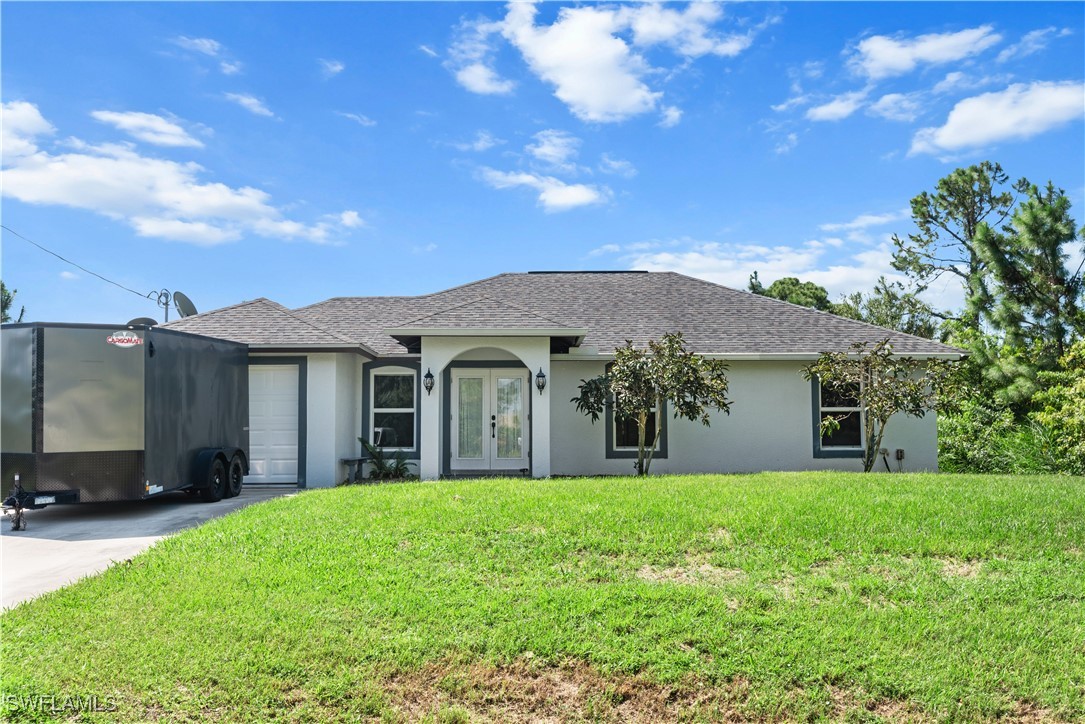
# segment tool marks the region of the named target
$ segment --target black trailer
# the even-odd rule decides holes
[[[52,503],[129,501],[149,498],[169,491],[188,490],[211,502],[239,494],[248,468],[248,350],[243,344],[144,325],[32,323],[4,325],[0,333],[0,396],[2,412],[0,439],[0,492],[5,503],[37,508]]]

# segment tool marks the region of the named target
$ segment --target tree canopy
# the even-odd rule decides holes
[[[588,380],[581,380],[579,395],[571,399],[578,411],[589,416],[593,423],[611,407],[617,419],[633,419],[638,429],[638,449],[635,468],[638,475],[647,475],[666,423],[662,413],[664,401],[672,407],[675,419],[682,418],[710,425],[709,409],[714,409],[729,413],[727,366],[723,361],[707,359],[688,351],[680,333],[670,333],[657,340],[648,341],[647,349],[634,347],[631,341],[615,350],[615,359],[604,374]],[[654,431],[649,431],[652,411],[656,411]]]

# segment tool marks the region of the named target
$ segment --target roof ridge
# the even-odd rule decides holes
[[[322,327],[295,314],[292,310],[282,307],[279,311],[293,319],[312,328],[329,335],[347,344],[357,344],[359,343],[345,336]]]
[[[181,317],[174,321],[163,324],[162,326],[179,322],[185,319],[194,319],[198,317],[207,317],[224,312],[259,303],[265,303],[273,305],[281,310],[285,310],[287,308],[275,301],[265,297],[259,297],[255,299],[247,300],[223,307],[210,310],[187,317]]]
[[[531,315],[552,323],[560,327],[568,327],[568,324],[558,321],[532,310],[502,299],[498,299],[489,295],[483,295],[489,298],[493,299],[499,303],[525,313],[531,314]]]

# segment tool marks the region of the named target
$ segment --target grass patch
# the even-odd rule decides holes
[[[4,716],[17,720],[71,718],[34,703],[36,697],[92,696],[117,705],[116,712],[79,714],[93,720],[388,721],[843,719],[854,721],[1028,719],[1033,721],[1085,719],[1085,481],[1078,478],[823,473],[552,480],[489,480],[336,488],[263,503],[163,541],[128,563],[18,607],[2,616]]]

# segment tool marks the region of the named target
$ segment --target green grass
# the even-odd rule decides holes
[[[1085,482],[1082,478],[827,473],[422,483],[325,489],[260,504],[165,540],[128,563],[9,611],[1,619],[5,715],[16,720],[67,716],[11,703],[43,696],[95,696],[119,707],[102,720],[354,720],[362,718],[458,721],[551,715],[559,719],[690,718],[989,720],[1005,716],[1085,720]],[[549,685],[568,696],[543,711],[525,698]]]

